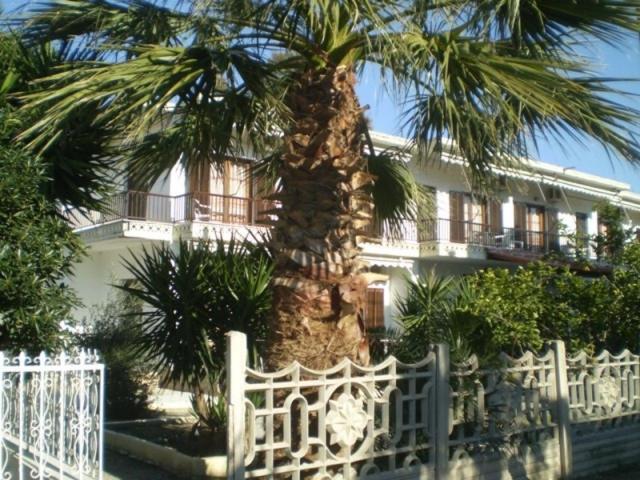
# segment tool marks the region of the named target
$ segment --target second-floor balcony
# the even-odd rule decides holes
[[[180,225],[179,235],[189,234],[185,230],[189,230],[194,237],[202,236],[210,224],[226,225],[232,229],[262,228],[269,224],[269,210],[273,208],[269,200],[197,192],[174,196],[135,191],[125,191],[108,198],[102,212],[68,212],[67,216],[74,228],[88,240],[105,239],[124,236],[155,239],[173,239],[174,226]],[[529,230],[494,226],[487,224],[439,218],[417,222],[406,221],[392,232],[386,225],[370,228],[369,240],[363,244],[363,252],[367,254],[408,257],[430,257],[434,256],[487,258],[493,252],[512,252],[520,255],[539,256],[555,252],[574,257],[579,255],[588,258],[594,252],[588,238],[554,232]]]
[[[271,208],[271,202],[263,199],[221,195],[197,192],[174,196],[136,191],[126,191],[114,195],[106,199],[102,211],[81,212],[76,210],[67,212],[67,217],[71,225],[88,240],[109,238],[115,236],[134,236],[162,239],[171,239],[171,226],[180,224],[217,223],[247,227],[254,226],[263,226],[267,223],[268,215],[263,213]],[[132,231],[138,232],[133,235]]]
[[[421,256],[441,255],[446,256],[456,256],[456,252],[469,257],[469,247],[483,257],[489,252],[510,252],[531,256],[539,256],[556,253],[572,257],[590,258],[594,252],[588,236],[584,235],[567,234],[549,231],[533,230],[504,227],[468,221],[460,221],[441,218],[416,222],[406,222],[407,226],[401,231],[390,232],[385,226],[372,229],[372,240],[388,244],[421,244]]]

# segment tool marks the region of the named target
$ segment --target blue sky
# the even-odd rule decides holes
[[[640,192],[640,168],[635,168],[616,158],[610,158],[597,142],[587,141],[583,144],[570,140],[561,144],[539,141],[539,152],[531,152],[531,156],[543,161],[619,180],[630,184],[634,191]],[[588,46],[588,51],[595,59],[594,70],[602,76],[620,78],[631,78],[640,80],[640,38],[629,38],[625,43],[616,48],[600,43]],[[400,108],[379,88],[380,78],[375,72],[366,72],[359,87],[359,93],[362,105],[370,105],[369,115],[375,130],[391,134],[401,134]],[[636,95],[640,95],[640,83],[626,82],[617,86]],[[640,99],[626,98],[623,100],[640,108]]]
[[[631,184],[633,190],[640,193],[640,168],[635,168],[615,158],[609,158],[604,150],[595,142],[578,143],[572,140],[568,140],[562,144],[539,142],[540,151],[531,155],[535,158],[566,167],[573,167],[579,170],[616,179]],[[400,110],[394,101],[386,95],[380,85],[380,78],[376,71],[366,71],[360,83],[358,90],[362,105],[370,105],[369,116],[375,130],[391,134],[402,135],[401,128]],[[603,44],[595,44],[587,47],[596,61],[595,68],[598,74],[609,77],[640,79],[640,39],[634,36],[616,48]],[[6,13],[20,5],[24,5],[25,1],[8,0],[0,1]],[[621,85],[627,90],[640,96],[640,83],[629,82]],[[624,100],[640,108],[640,99],[629,98]]]

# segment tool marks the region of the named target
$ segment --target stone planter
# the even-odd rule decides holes
[[[204,457],[193,457],[180,452],[173,448],[164,446],[133,436],[107,429],[104,432],[105,447],[130,456],[142,461],[156,466],[181,478],[190,479],[205,479],[209,480],[226,479],[227,459],[224,455]]]

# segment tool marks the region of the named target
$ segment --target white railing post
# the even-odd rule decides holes
[[[563,341],[552,341],[551,346],[554,353],[555,383],[555,402],[556,420],[560,453],[560,474],[562,478],[569,478],[572,472],[572,447],[570,413],[570,402],[568,382],[568,375],[565,345]]]
[[[8,414],[5,411],[9,409],[4,404],[3,400],[5,395],[4,371],[5,359],[3,352],[0,350],[0,474],[4,474],[5,465],[8,463],[8,459],[3,456],[5,447],[4,442],[4,430],[6,422],[4,417]],[[9,392],[7,392],[8,397]]]
[[[103,363],[99,365],[98,375],[99,373],[99,413],[98,426],[99,430],[98,473],[98,480],[103,480],[104,460],[104,433],[105,411],[105,380],[106,382],[105,364]],[[99,360],[96,350],[95,355],[95,362]]]
[[[243,480],[245,471],[244,467],[245,449],[245,394],[244,394],[247,358],[247,344],[246,335],[240,332],[233,331],[226,334],[226,371],[228,428],[227,433],[227,480]]]
[[[435,433],[433,436],[433,446],[435,454],[435,472],[437,480],[447,480],[449,471],[449,427],[450,403],[451,399],[450,392],[450,366],[449,345],[440,343],[433,346],[436,356],[435,395]]]

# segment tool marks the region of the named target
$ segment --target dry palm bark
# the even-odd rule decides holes
[[[283,189],[276,197],[281,205],[274,231],[273,245],[276,251],[276,271],[274,281],[274,314],[271,320],[267,356],[270,369],[281,368],[295,359],[305,366],[317,369],[326,368],[346,357],[362,363],[366,361],[366,341],[362,316],[367,284],[358,255],[357,238],[365,232],[371,221],[373,206],[368,187],[372,181],[371,175],[367,173],[360,130],[362,114],[355,92],[355,76],[353,70],[339,67],[322,71],[313,70],[304,75],[291,93],[289,104],[293,114],[293,127],[286,137],[281,172]]]

